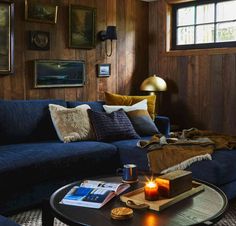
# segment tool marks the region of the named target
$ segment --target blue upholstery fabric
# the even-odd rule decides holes
[[[219,186],[219,187],[226,195],[228,199],[232,199],[234,198],[235,200],[236,194],[236,188],[235,190],[236,186],[236,181],[234,181],[230,182],[230,183]]]
[[[154,121],[157,127],[161,134],[162,134],[168,137],[170,132],[170,121],[168,117],[162,116],[157,116]]]
[[[85,176],[91,173],[98,175],[103,172],[109,173],[116,168],[116,162],[118,166],[117,150],[115,146],[105,143],[88,141],[68,143],[63,143],[59,142],[46,142],[27,144],[8,145],[0,146],[0,179],[5,183],[1,183],[0,194],[6,195],[3,190],[7,192],[15,188],[16,183],[18,188],[22,186],[30,186],[36,183],[47,180],[76,175],[79,176]]]
[[[46,199],[49,200],[50,197],[52,193],[61,187],[69,183],[74,182],[78,180],[84,179],[84,176],[80,176],[79,173],[75,176],[75,175],[71,176],[69,175],[66,177],[62,178],[58,178],[40,183],[22,188],[18,188],[13,191],[6,197],[1,198],[0,207],[0,213],[4,215],[5,216],[11,216],[20,212],[38,207],[42,202],[42,201]],[[93,174],[88,174],[87,177],[91,177],[95,175]],[[2,226],[1,223],[0,226]]]
[[[131,140],[125,140],[112,142],[112,144],[116,146],[118,149],[119,154],[120,158],[121,166],[124,164],[132,163],[137,165],[139,170],[145,171],[149,171],[147,155],[145,150],[138,147],[137,146],[137,141],[138,143],[139,139],[133,139]],[[148,140],[151,138],[149,137],[143,137],[140,139]]]
[[[25,101],[18,100],[14,101],[0,101],[0,135],[2,144],[7,144],[38,141],[44,140],[57,139],[57,136],[53,125],[51,119],[50,114],[48,108],[48,104],[51,103],[66,106],[66,102],[58,100],[37,100]]]
[[[97,111],[104,111],[103,106],[105,103],[104,101],[100,101],[88,102],[72,101],[68,101],[67,104],[67,105],[69,108],[73,108],[79,105],[86,104],[90,106],[92,110]]]
[[[212,155],[212,160],[210,161],[208,160],[197,162],[191,165],[191,166],[187,169],[192,171],[194,177],[198,179],[204,180],[218,186],[224,185],[236,180],[236,150],[218,150],[220,151],[215,151]]]
[[[1,216],[0,217],[0,226],[20,226],[20,225],[5,217]]]

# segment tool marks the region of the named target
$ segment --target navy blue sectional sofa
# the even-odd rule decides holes
[[[29,100],[27,101],[0,101],[0,178],[1,182],[0,189],[0,213],[7,215],[20,210],[31,207],[39,203],[44,199],[49,197],[51,193],[61,186],[72,181],[94,176],[111,174],[115,173],[116,169],[126,163],[133,163],[137,164],[140,170],[148,171],[148,163],[145,151],[136,147],[137,140],[128,140],[116,141],[108,143],[93,141],[84,141],[68,143],[63,143],[59,141],[52,123],[48,107],[49,103],[70,107],[74,107],[85,103],[89,105],[93,110],[102,111],[104,102],[67,102],[60,100]],[[228,197],[232,198],[236,196],[236,151],[219,151],[213,154],[213,161],[204,161],[193,164],[189,169],[192,170],[194,177],[205,180],[217,185],[225,191]],[[168,135],[169,131],[169,118],[158,116],[155,121],[161,133]]]

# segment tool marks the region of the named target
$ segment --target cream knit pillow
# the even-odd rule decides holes
[[[88,116],[87,109],[90,109],[89,105],[84,104],[76,107],[74,108],[66,108],[62,106],[53,104],[49,104],[49,108],[51,116],[55,129],[60,140],[66,143],[68,142],[84,140],[93,140],[95,139],[95,135],[92,129],[92,124],[91,126],[89,118]]]

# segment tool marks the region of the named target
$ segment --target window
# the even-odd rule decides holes
[[[220,0],[200,1],[194,1],[194,2],[179,4],[174,5],[172,19],[173,19],[172,36],[172,49],[191,49],[202,48],[225,47],[229,47],[236,46],[236,0],[218,1]]]

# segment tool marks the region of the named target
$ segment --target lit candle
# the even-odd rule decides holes
[[[158,191],[158,187],[157,183],[154,182],[156,181],[151,181],[147,182],[144,188],[145,198],[145,199],[150,201],[154,201],[158,199],[159,192]]]

